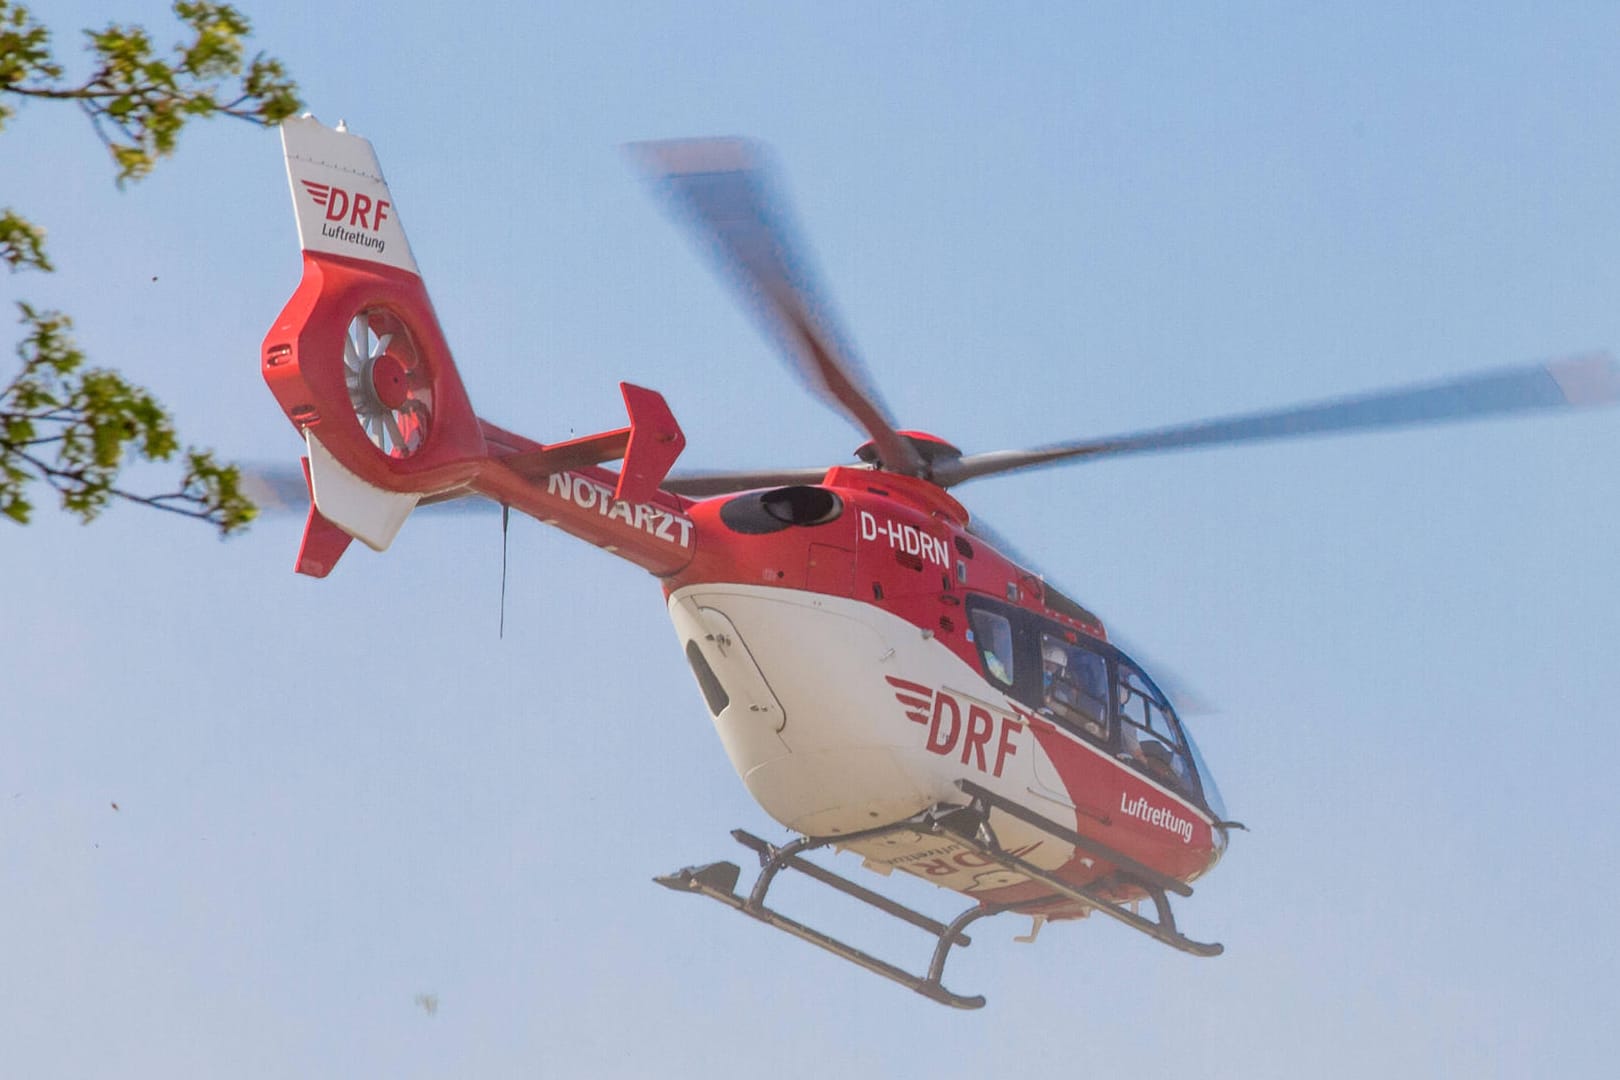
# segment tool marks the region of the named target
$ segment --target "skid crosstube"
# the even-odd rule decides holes
[[[940,980],[951,947],[972,943],[963,930],[976,920],[1029,904],[977,904],[946,925],[803,858],[806,853],[830,845],[846,845],[900,831],[920,831],[952,839],[999,866],[1049,887],[1055,895],[1076,901],[1176,949],[1198,956],[1214,956],[1224,951],[1220,944],[1195,942],[1178,932],[1166,893],[1191,896],[1190,887],[964,779],[956,785],[972,800],[966,807],[943,804],[907,820],[853,834],[820,838],[802,837],[779,847],[742,830],[733,830],[732,837],[758,854],[762,869],[746,897],[735,891],[742,871],[734,862],[717,862],[653,879],[674,891],[699,893],[941,1003],[963,1009],[979,1009],[986,1003],[983,995],[963,996],[945,988]],[[927,972],[918,976],[767,907],[765,897],[778,872],[790,868],[930,934],[936,942]],[[1155,903],[1156,919],[1146,918],[1124,904],[1106,897],[1094,887],[1073,885],[1003,849],[989,824],[992,808],[1116,866],[1119,879],[1145,891]]]
[[[762,870],[746,898],[735,892],[741,869],[732,862],[717,862],[653,879],[672,890],[699,893],[904,986],[935,1001],[961,1009],[978,1009],[986,1003],[982,995],[962,996],[947,989],[940,983],[945,960],[953,944],[968,945],[971,939],[961,931],[976,919],[1006,911],[1005,906],[974,906],[946,925],[800,857],[806,852],[828,845],[875,837],[902,828],[904,823],[848,836],[821,838],[802,837],[779,848],[742,830],[733,830],[733,837],[759,854]],[[838,939],[796,921],[764,905],[765,896],[777,872],[788,867],[934,935],[937,943],[927,975],[917,976]]]

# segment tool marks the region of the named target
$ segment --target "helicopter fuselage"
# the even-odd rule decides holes
[[[437,438],[406,459],[379,454],[360,425],[332,409],[307,403],[345,401],[342,370],[301,364],[298,358],[344,337],[354,311],[430,312],[416,279],[380,274],[353,260],[305,252],[305,277],[266,341],[264,375],[309,445],[315,505],[298,568],[321,576],[330,570],[352,534],[381,549],[423,492],[484,495],[624,558],[660,578],[689,662],[722,693],[707,693],[721,739],[749,790],[775,820],[809,836],[840,836],[961,798],[954,782],[972,779],[1158,871],[1185,882],[1210,868],[1225,846],[1212,787],[1168,704],[1144,674],[1108,644],[1100,621],[968,531],[968,513],[952,496],[925,479],[861,467],[833,467],[818,484],[771,488],[698,501],[628,480],[657,443],[632,439],[640,409],[644,428],[678,449],[681,435],[658,395],[626,385],[633,428],[549,448],[472,416],[432,319],[422,318],[416,348],[440,367],[433,385]],[[993,904],[1050,898],[1051,891],[975,864],[979,857],[933,835],[896,833],[848,845],[882,873],[898,868]],[[1106,885],[1116,867],[1008,820],[1004,843],[1077,885],[1102,881],[1110,896],[1134,897],[1132,884]],[[1042,654],[1055,649],[1091,667],[1090,713],[1050,696]],[[1000,628],[1008,655],[995,660],[975,622]],[[617,474],[593,463],[604,452],[625,457]],[[1057,901],[1058,913],[1084,910],[1072,901]],[[1145,710],[1128,723],[1127,698]]]
[[[1120,705],[1121,665],[1140,671],[1106,641],[1101,622],[1048,590],[1044,583],[966,531],[967,513],[949,495],[925,481],[858,468],[834,468],[822,484],[746,492],[690,505],[696,542],[691,563],[665,580],[670,615],[730,760],[752,795],[775,821],[817,838],[860,833],[962,798],[955,783],[966,778],[1177,879],[1191,880],[1210,868],[1224,849],[1225,834],[1191,752],[1172,744],[1156,758],[1127,750],[1148,735]],[[1050,894],[940,836],[904,831],[847,845],[880,874],[898,869],[990,903],[1031,902],[1051,914]],[[1002,844],[1078,885],[1105,881],[1117,868],[1016,821],[997,819]],[[1065,707],[1041,647],[1090,658],[1113,692],[1095,694],[1088,713]],[[1007,631],[1000,660],[985,636]]]

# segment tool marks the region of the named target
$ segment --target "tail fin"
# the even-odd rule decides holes
[[[262,374],[289,419],[305,435],[314,515],[379,551],[386,549],[419,499],[463,488],[487,454],[484,438],[427,295],[393,200],[370,143],[339,125],[333,130],[309,115],[283,122],[281,132],[303,256],[303,279],[264,340]],[[335,555],[310,563],[329,570]]]

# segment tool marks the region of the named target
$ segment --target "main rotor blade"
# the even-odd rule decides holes
[[[296,465],[257,463],[239,465],[239,483],[241,493],[254,503],[262,515],[286,512],[304,514],[310,503],[308,486],[301,468]]]
[[[885,469],[920,476],[926,467],[916,450],[897,432],[887,410],[817,287],[804,243],[797,241],[785,199],[779,195],[762,146],[746,140],[732,138],[660,141],[635,144],[630,148],[659,193],[663,194],[730,279],[767,333],[778,341],[801,379],[826,402],[847,416],[872,439]]]
[[[662,489],[685,497],[702,498],[758,488],[821,483],[829,469],[821,467],[767,471],[692,471],[671,473],[660,485]]]
[[[1147,452],[1351,431],[1386,429],[1496,415],[1611,404],[1620,399],[1620,369],[1608,353],[1598,353],[1560,359],[1537,365],[1482,373],[1414,387],[1339,398],[1277,410],[1205,421],[1092,440],[1079,440],[1029,449],[983,453],[935,463],[933,479],[945,487],[983,476],[1054,464],[1077,458]]]
[[[825,466],[795,469],[746,471],[698,470],[672,473],[659,485],[663,490],[691,498],[703,498],[754,489],[820,483],[828,471]],[[309,505],[307,486],[300,467],[280,464],[253,463],[240,466],[241,489],[264,515],[287,513],[305,514]],[[481,513],[497,508],[497,504],[483,497],[472,497],[472,493],[459,493],[454,495],[425,499],[418,506],[423,509],[431,507],[441,512],[448,508],[461,512]]]
[[[299,466],[263,462],[239,464],[240,490],[258,508],[261,517],[286,514],[306,515],[310,505],[307,483]],[[418,511],[431,510],[438,514],[486,513],[500,509],[498,503],[471,491],[459,490],[427,497],[418,503]]]

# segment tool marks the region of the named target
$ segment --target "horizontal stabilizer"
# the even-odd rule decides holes
[[[614,499],[637,504],[652,499],[685,445],[685,437],[663,397],[658,392],[628,383],[620,384],[631,426],[512,454],[501,458],[503,464],[529,481],[538,481],[547,476],[623,458],[622,465],[614,493]]]

